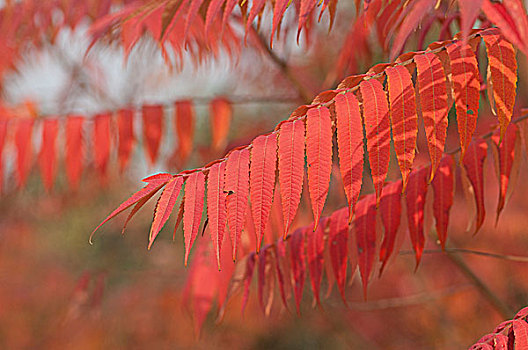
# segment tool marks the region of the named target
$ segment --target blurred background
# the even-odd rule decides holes
[[[183,265],[183,234],[180,226],[172,238],[177,209],[149,251],[146,247],[155,199],[148,203],[128,225],[125,235],[121,235],[124,214],[105,225],[89,245],[89,234],[116,206],[141,187],[140,179],[158,172],[176,172],[201,166],[220,157],[234,147],[249,143],[257,135],[269,132],[299,106],[323,90],[332,88],[347,75],[365,72],[376,63],[389,62],[387,45],[380,41],[381,29],[367,26],[380,18],[386,4],[358,12],[353,2],[339,1],[332,30],[328,32],[330,17],[326,13],[318,23],[319,10],[314,11],[312,22],[296,42],[297,17],[294,8],[285,12],[280,37],[269,51],[273,10],[268,3],[258,21],[259,29],[244,45],[242,25],[232,25],[239,48],[222,47],[217,54],[198,55],[191,50],[171,51],[168,64],[158,43],[146,32],[126,54],[119,42],[100,40],[93,45],[90,29],[106,13],[67,12],[54,1],[20,1],[28,6],[14,12],[9,1],[3,4],[2,24],[15,26],[12,39],[2,39],[0,46],[9,48],[12,61],[2,60],[1,107],[8,124],[2,155],[3,180],[0,201],[0,349],[145,349],[185,348],[298,349],[450,349],[467,347],[528,303],[528,260],[510,258],[527,255],[528,241],[526,234],[528,184],[521,180],[528,174],[524,151],[519,156],[519,179],[500,219],[495,224],[495,209],[499,192],[494,162],[490,151],[485,167],[485,203],[488,215],[477,237],[467,230],[473,213],[462,189],[459,170],[449,229],[449,247],[496,253],[495,257],[461,252],[451,255],[441,252],[433,228],[431,190],[426,203],[427,250],[416,272],[407,231],[400,232],[401,253],[394,257],[381,278],[373,277],[369,289],[368,300],[364,302],[358,272],[348,270],[347,307],[343,303],[336,288],[327,292],[327,279],[322,280],[326,297],[321,308],[313,307],[311,290],[306,283],[300,317],[291,298],[286,311],[276,288],[270,315],[264,316],[256,297],[256,276],[246,309],[241,313],[242,294],[233,296],[220,323],[214,310],[208,313],[201,331],[197,327],[185,290],[189,269]],[[441,7],[425,15],[420,28],[410,35],[404,51],[422,49],[437,39],[446,39],[459,31],[458,10],[441,1]],[[62,124],[73,114],[86,118],[81,133],[84,151],[77,153],[82,165],[80,185],[74,188],[68,175],[66,132]],[[61,124],[56,141],[57,170],[51,189],[42,184],[41,176],[44,120],[57,117]],[[162,105],[161,143],[155,161],[149,161],[141,114],[143,105]],[[183,156],[177,151],[182,144],[175,125],[175,101],[190,101],[193,107],[192,150]],[[117,112],[125,107],[133,111],[134,144],[128,164],[121,170]],[[108,112],[111,116],[110,147],[102,172],[93,135],[95,115]],[[324,215],[346,205],[335,154],[335,167]],[[29,119],[34,121],[23,167],[27,179],[21,182],[21,149],[16,132],[19,121]],[[477,134],[487,133],[497,124],[483,92]],[[518,116],[526,100],[526,57],[519,53]],[[293,227],[309,224],[313,218],[305,192]],[[429,163],[423,124],[420,120],[416,165]],[[227,118],[214,121],[213,99],[226,100],[230,111]],[[282,235],[280,219],[273,214],[266,234],[268,243]],[[452,109],[446,150],[455,149],[459,143]],[[118,11],[128,2],[90,1],[93,6],[108,4],[107,13]],[[481,76],[485,77],[486,58],[483,44],[478,48]],[[388,180],[400,178],[397,162],[393,153]],[[52,12],[49,26],[40,25],[47,10]],[[372,193],[372,182],[364,182],[362,193]],[[75,26],[66,20],[71,13],[77,14]],[[280,212],[280,201],[275,199],[273,212]],[[227,134],[218,136],[218,127],[227,127]],[[487,24],[479,17],[474,27]],[[233,16],[244,15],[237,6]],[[207,234],[197,240],[209,240]]]

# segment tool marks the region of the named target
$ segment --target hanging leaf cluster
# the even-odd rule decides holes
[[[144,149],[145,157],[150,165],[155,164],[158,160],[165,130],[170,127],[177,136],[171,158],[178,164],[184,165],[193,150],[195,123],[195,112],[192,100],[180,100],[173,103],[171,119],[166,119],[167,109],[164,105],[144,105],[137,111],[132,108],[98,114],[94,116],[69,115],[65,117],[44,117],[40,118],[17,116],[0,118],[0,191],[4,182],[2,154],[8,143],[12,143],[16,153],[16,173],[18,188],[24,187],[31,168],[35,152],[43,184],[48,191],[53,188],[57,175],[60,152],[64,148],[65,172],[70,188],[76,190],[79,186],[88,159],[93,160],[93,166],[99,175],[102,183],[106,183],[111,155],[115,149],[121,173],[126,169],[136,146],[139,142]],[[211,150],[217,154],[225,149],[232,116],[232,106],[230,101],[223,97],[217,97],[210,101]],[[41,139],[39,150],[33,150],[33,137]],[[63,140],[63,147],[59,147],[59,142]]]
[[[492,333],[485,335],[468,349],[472,350],[503,349],[523,349],[528,348],[528,322],[527,318],[528,314],[528,308],[524,308],[515,315],[513,319],[502,322],[494,329]]]
[[[174,234],[183,220],[186,265],[200,229],[209,233],[211,244],[200,240],[200,251],[210,249],[209,259],[196,258],[197,263],[207,260],[207,267],[194,267],[191,279],[207,279],[195,275],[218,268],[222,276],[233,274],[230,287],[224,281],[214,295],[222,306],[233,289],[243,288],[246,301],[254,272],[258,270],[259,300],[265,312],[269,312],[276,277],[282,299],[287,308],[289,295],[293,295],[298,312],[308,273],[315,301],[320,302],[320,286],[324,271],[330,286],[335,282],[344,300],[347,279],[358,266],[366,297],[368,283],[377,261],[381,262],[380,274],[398,248],[404,230],[408,230],[418,267],[425,244],[425,204],[427,196],[433,196],[433,215],[439,240],[444,248],[447,237],[450,209],[453,203],[456,163],[460,167],[463,183],[475,204],[474,233],[479,230],[485,218],[484,195],[484,164],[490,144],[493,150],[500,184],[497,218],[504,206],[512,172],[519,158],[519,127],[511,122],[516,92],[516,62],[514,47],[504,39],[498,29],[486,29],[472,34],[467,38],[434,43],[426,51],[407,53],[392,63],[374,66],[365,74],[346,78],[336,89],[323,92],[309,105],[300,106],[271,133],[256,137],[250,145],[234,149],[225,157],[198,169],[184,171],[176,175],[160,174],[144,179],[147,184],[109,215],[100,226],[121,212],[133,206],[125,224],[154,194],[163,189],[156,205],[149,240],[150,248],[181,196]],[[474,138],[479,106],[480,78],[475,48],[482,37],[486,46],[489,64],[488,74],[489,94],[497,112],[499,128],[493,133],[482,138]],[[333,152],[337,154],[348,206],[327,216],[322,215],[329,188]],[[458,161],[444,151],[449,108],[454,103],[461,144]],[[298,228],[289,235],[306,182],[314,219],[313,224]],[[419,118],[424,122],[431,162],[429,166],[413,167]],[[231,242],[231,259],[236,259],[241,242],[249,240],[255,245],[232,272],[232,264],[225,264],[226,242]],[[386,183],[391,138],[403,179]],[[375,192],[361,197],[364,150],[366,149]],[[269,237],[269,217],[282,217],[282,234],[278,239]],[[212,298],[205,308],[200,307],[201,313],[207,312],[212,304]],[[337,130],[337,151],[331,141]],[[203,221],[204,201],[207,207],[207,219]],[[379,216],[382,227],[376,227]],[[274,208],[283,208],[278,214]]]

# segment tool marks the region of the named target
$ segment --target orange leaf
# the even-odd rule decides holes
[[[476,57],[470,45],[466,44],[464,45],[459,41],[447,46],[447,51],[450,61],[451,70],[457,118],[458,129],[460,137],[461,153],[461,159],[463,159],[469,143],[471,142],[472,136],[475,130],[477,121],[479,104],[480,81]]]
[[[506,199],[506,194],[508,190],[512,168],[516,154],[516,148],[518,128],[516,124],[510,124],[507,128],[504,136],[500,133],[496,131],[491,138],[492,142],[497,152],[498,157],[496,166],[499,179],[499,196],[497,208],[497,214],[496,221],[498,221],[500,214],[504,207]],[[500,141],[502,136],[502,142]]]
[[[429,180],[431,181],[433,178],[444,151],[448,122],[448,112],[446,80],[442,63],[436,55],[432,53],[427,53],[413,57],[417,67],[418,95],[420,99],[421,112],[424,123],[428,144],[428,148],[431,161],[431,174]]]
[[[16,163],[18,175],[18,186],[22,187],[25,185],[31,165],[32,151],[32,131],[34,123],[34,119],[30,118],[24,118],[18,120],[16,124],[15,137],[15,144],[17,152],[17,163]]]
[[[390,115],[395,152],[397,157],[402,176],[404,191],[406,187],[408,175],[411,171],[415,155],[416,141],[417,131],[418,133],[415,96],[415,92],[411,77],[407,69],[403,66],[394,66],[386,69],[387,79],[387,86],[389,95],[390,107]]]
[[[490,102],[495,105],[495,109],[497,114],[501,129],[500,139],[503,139],[507,127],[511,120],[513,109],[515,103],[517,79],[517,65],[514,48],[510,43],[504,40],[497,29],[493,28],[482,32],[481,35],[485,42],[488,58],[488,69],[490,77],[488,84],[490,84],[493,92],[493,96],[489,96]]]
[[[367,148],[369,156],[370,167],[376,195],[376,200],[378,204],[381,196],[383,186],[388,170],[390,155],[390,131],[388,102],[382,85],[378,80],[373,79],[364,81],[360,85],[363,102],[363,113],[367,142]]]
[[[217,152],[223,150],[227,143],[227,138],[229,131],[232,118],[232,109],[231,102],[224,98],[219,97],[211,101],[210,106],[210,111],[211,115],[210,118],[211,127],[212,141],[211,145],[213,150]]]
[[[42,127],[42,144],[39,156],[39,164],[43,183],[46,190],[50,191],[55,181],[57,166],[56,141],[58,133],[59,124],[57,119],[48,118],[44,120]]]
[[[185,163],[192,151],[192,148],[194,136],[195,113],[191,101],[188,100],[184,101],[179,101],[175,102],[174,107],[175,109],[174,124],[178,138],[177,152],[179,159],[182,163]]]
[[[145,144],[145,150],[147,153],[150,165],[152,165],[156,162],[161,142],[163,126],[163,106],[159,105],[144,105],[142,108],[143,130],[143,136]]]

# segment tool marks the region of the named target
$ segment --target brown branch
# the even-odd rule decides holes
[[[423,254],[443,254],[447,253],[460,254],[469,254],[491,258],[500,259],[508,261],[518,262],[523,263],[528,263],[528,256],[523,256],[505,255],[491,252],[487,252],[479,251],[463,248],[446,248],[444,252],[440,249],[427,249],[423,251]],[[398,253],[401,255],[413,255],[416,253],[412,250],[405,250]]]
[[[375,300],[376,301],[362,302],[349,302],[348,306],[352,309],[360,311],[370,311],[404,307],[422,304],[441,298],[453,295],[463,291],[468,290],[471,284],[462,284],[460,285],[456,285],[440,290],[423,292],[412,295],[400,297]]]
[[[266,53],[287,79],[297,91],[302,102],[308,105],[312,100],[313,93],[306,88],[297,78],[290,68],[286,60],[281,59],[267,44],[267,42],[263,36],[251,25],[251,30],[254,36],[258,41],[258,43],[261,47]]]
[[[479,291],[501,315],[505,319],[511,318],[514,312],[506,303],[493,293],[493,292],[469,267],[459,255],[451,253],[447,253],[447,256],[456,266],[471,282]]]

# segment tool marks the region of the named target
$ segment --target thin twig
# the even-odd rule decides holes
[[[284,75],[297,91],[304,104],[309,104],[312,100],[313,93],[308,90],[297,78],[290,68],[286,60],[281,59],[267,44],[267,42],[263,36],[252,26],[250,27],[254,35],[258,40],[260,45],[265,51],[269,57],[276,65]]]
[[[443,251],[440,249],[427,249],[423,251],[423,254],[437,254],[454,253],[469,254],[491,258],[499,259],[516,262],[524,263],[528,263],[528,256],[523,256],[505,255],[496,253],[479,251],[463,248],[447,248]],[[404,250],[399,253],[401,255],[413,255],[416,253],[412,250]]]
[[[382,310],[392,308],[396,308],[405,307],[427,303],[433,300],[449,296],[469,289],[473,285],[469,284],[463,284],[461,285],[456,285],[440,290],[423,292],[412,295],[394,298],[381,299],[367,302],[349,302],[348,305],[351,309],[361,311],[367,311]]]
[[[493,292],[469,267],[459,255],[451,253],[447,253],[447,256],[456,266],[472,283],[479,291],[501,315],[505,319],[509,319],[514,315],[514,311],[502,300],[496,295]]]

